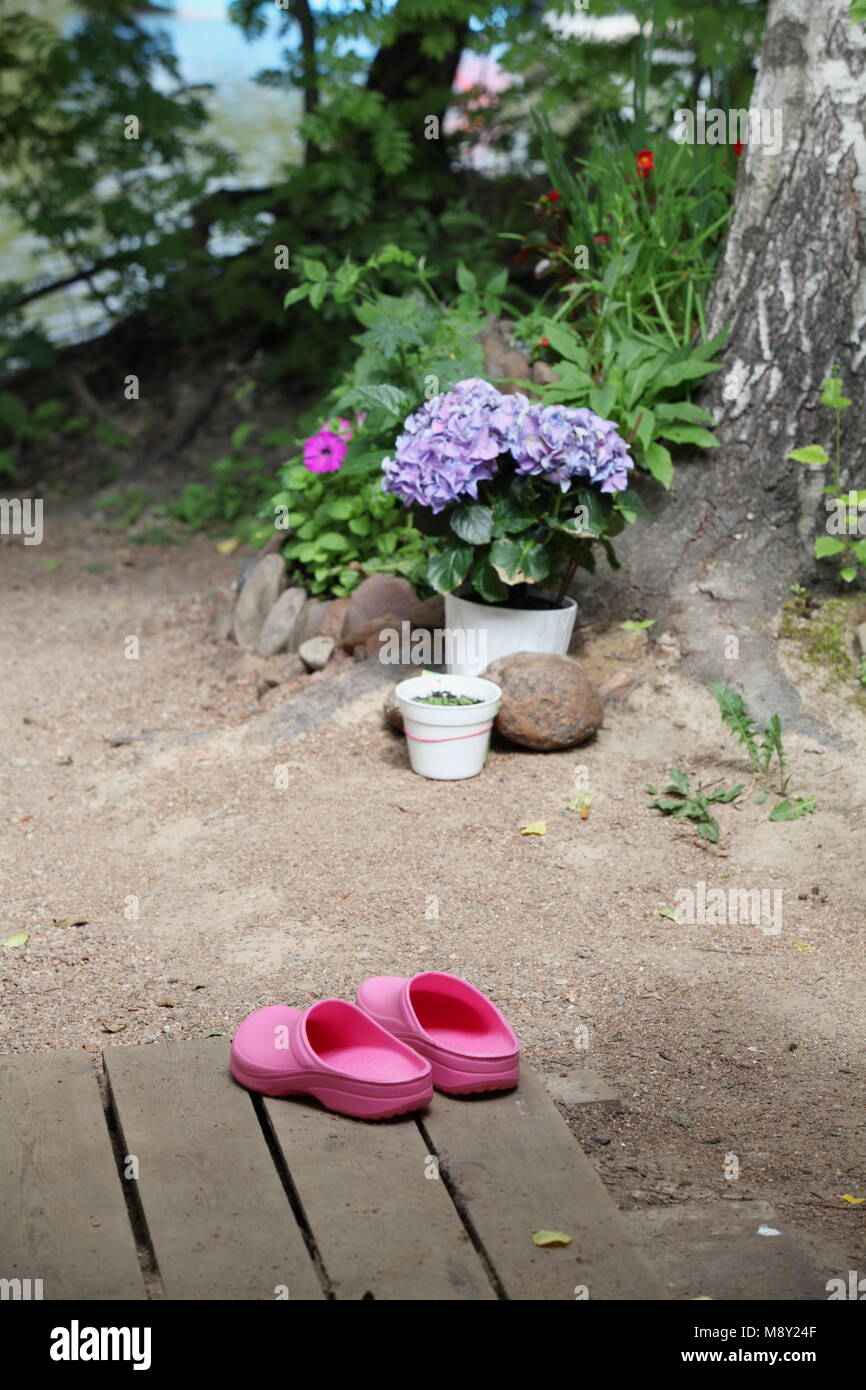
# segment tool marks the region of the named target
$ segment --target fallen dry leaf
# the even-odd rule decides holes
[[[813,944],[802,941],[796,941],[792,943],[793,949],[809,954],[814,952],[816,948]]]
[[[217,549],[220,554],[229,555],[233,553],[237,548],[239,544],[239,537],[233,536],[217,543]]]
[[[112,1034],[117,1033],[124,1030],[127,1025],[125,1021],[113,1023],[103,1022],[103,1031]]]
[[[69,917],[52,919],[52,925],[61,928],[65,928],[86,925],[88,920],[81,916],[73,916]]]
[[[841,1194],[839,1199],[851,1205],[859,1205],[866,1202],[866,1198],[862,1197],[856,1197],[850,1194]]]
[[[572,1237],[563,1232],[554,1230],[538,1230],[533,1232],[532,1237],[534,1245],[544,1248],[564,1248],[572,1243]]]
[[[544,820],[528,823],[520,827],[520,833],[525,836],[545,836],[547,830],[546,823]]]

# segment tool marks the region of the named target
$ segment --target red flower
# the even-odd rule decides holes
[[[733,151],[736,157],[741,157],[744,147],[743,142],[735,141],[733,147]]]
[[[593,242],[598,243],[605,244],[609,244],[610,240],[609,234],[600,234],[593,237]]]
[[[635,159],[638,178],[647,178],[654,168],[654,157],[653,152],[649,149],[645,149],[638,152]]]
[[[549,202],[558,202],[560,198],[559,192],[555,189],[551,189],[546,196]]]
[[[538,346],[546,347],[550,345],[548,338],[544,337],[538,340]]]

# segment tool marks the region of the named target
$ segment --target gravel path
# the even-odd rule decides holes
[[[589,638],[581,658],[596,679],[627,664],[638,677],[592,745],[552,756],[495,748],[483,776],[463,784],[428,783],[409,772],[402,740],[381,726],[379,695],[364,695],[321,730],[274,749],[261,714],[298,690],[298,678],[260,695],[262,676],[279,679],[283,669],[211,639],[204,592],[231,578],[237,565],[202,539],[180,547],[128,547],[95,526],[72,520],[37,548],[0,542],[2,939],[26,931],[26,945],[0,947],[2,1052],[84,1047],[230,1032],[247,1011],[269,1002],[308,1003],[324,995],[350,995],[364,975],[448,968],[486,989],[513,1021],[532,1065],[551,1074],[588,1066],[600,1072],[626,1104],[621,1114],[587,1108],[570,1117],[622,1207],[708,1198],[768,1198],[787,1221],[863,1269],[865,1207],[843,1203],[841,1193],[864,1197],[863,797],[855,745],[864,746],[864,720],[853,709],[838,712],[841,743],[828,749],[788,736],[797,790],[818,795],[818,814],[790,825],[772,825],[753,802],[721,807],[722,845],[706,846],[691,827],[645,810],[643,789],[674,763],[709,780],[750,780],[708,694],[678,677],[669,654],[621,631]],[[708,888],[780,890],[783,921],[777,936],[741,923],[677,925],[658,913],[700,882]],[[584,774],[595,796],[587,822],[565,808]],[[545,837],[521,837],[519,826],[544,818]],[[731,1153],[740,1165],[736,1182],[724,1177]]]

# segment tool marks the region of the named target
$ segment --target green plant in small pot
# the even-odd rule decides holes
[[[406,419],[392,456],[383,460],[383,488],[412,508],[416,526],[442,537],[426,569],[430,587],[446,595],[446,627],[454,639],[448,672],[474,676],[495,658],[517,651],[567,652],[576,614],[576,603],[567,593],[578,567],[595,570],[595,549],[600,545],[615,568],[617,563],[611,540],[646,510],[628,484],[633,461],[616,425],[588,409],[542,404],[521,394],[504,395],[486,381],[473,378],[434,398]]]

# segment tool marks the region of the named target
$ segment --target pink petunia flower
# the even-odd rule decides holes
[[[305,441],[303,448],[303,461],[306,468],[315,473],[325,473],[339,470],[347,451],[348,443],[347,439],[327,429],[322,429]]]

